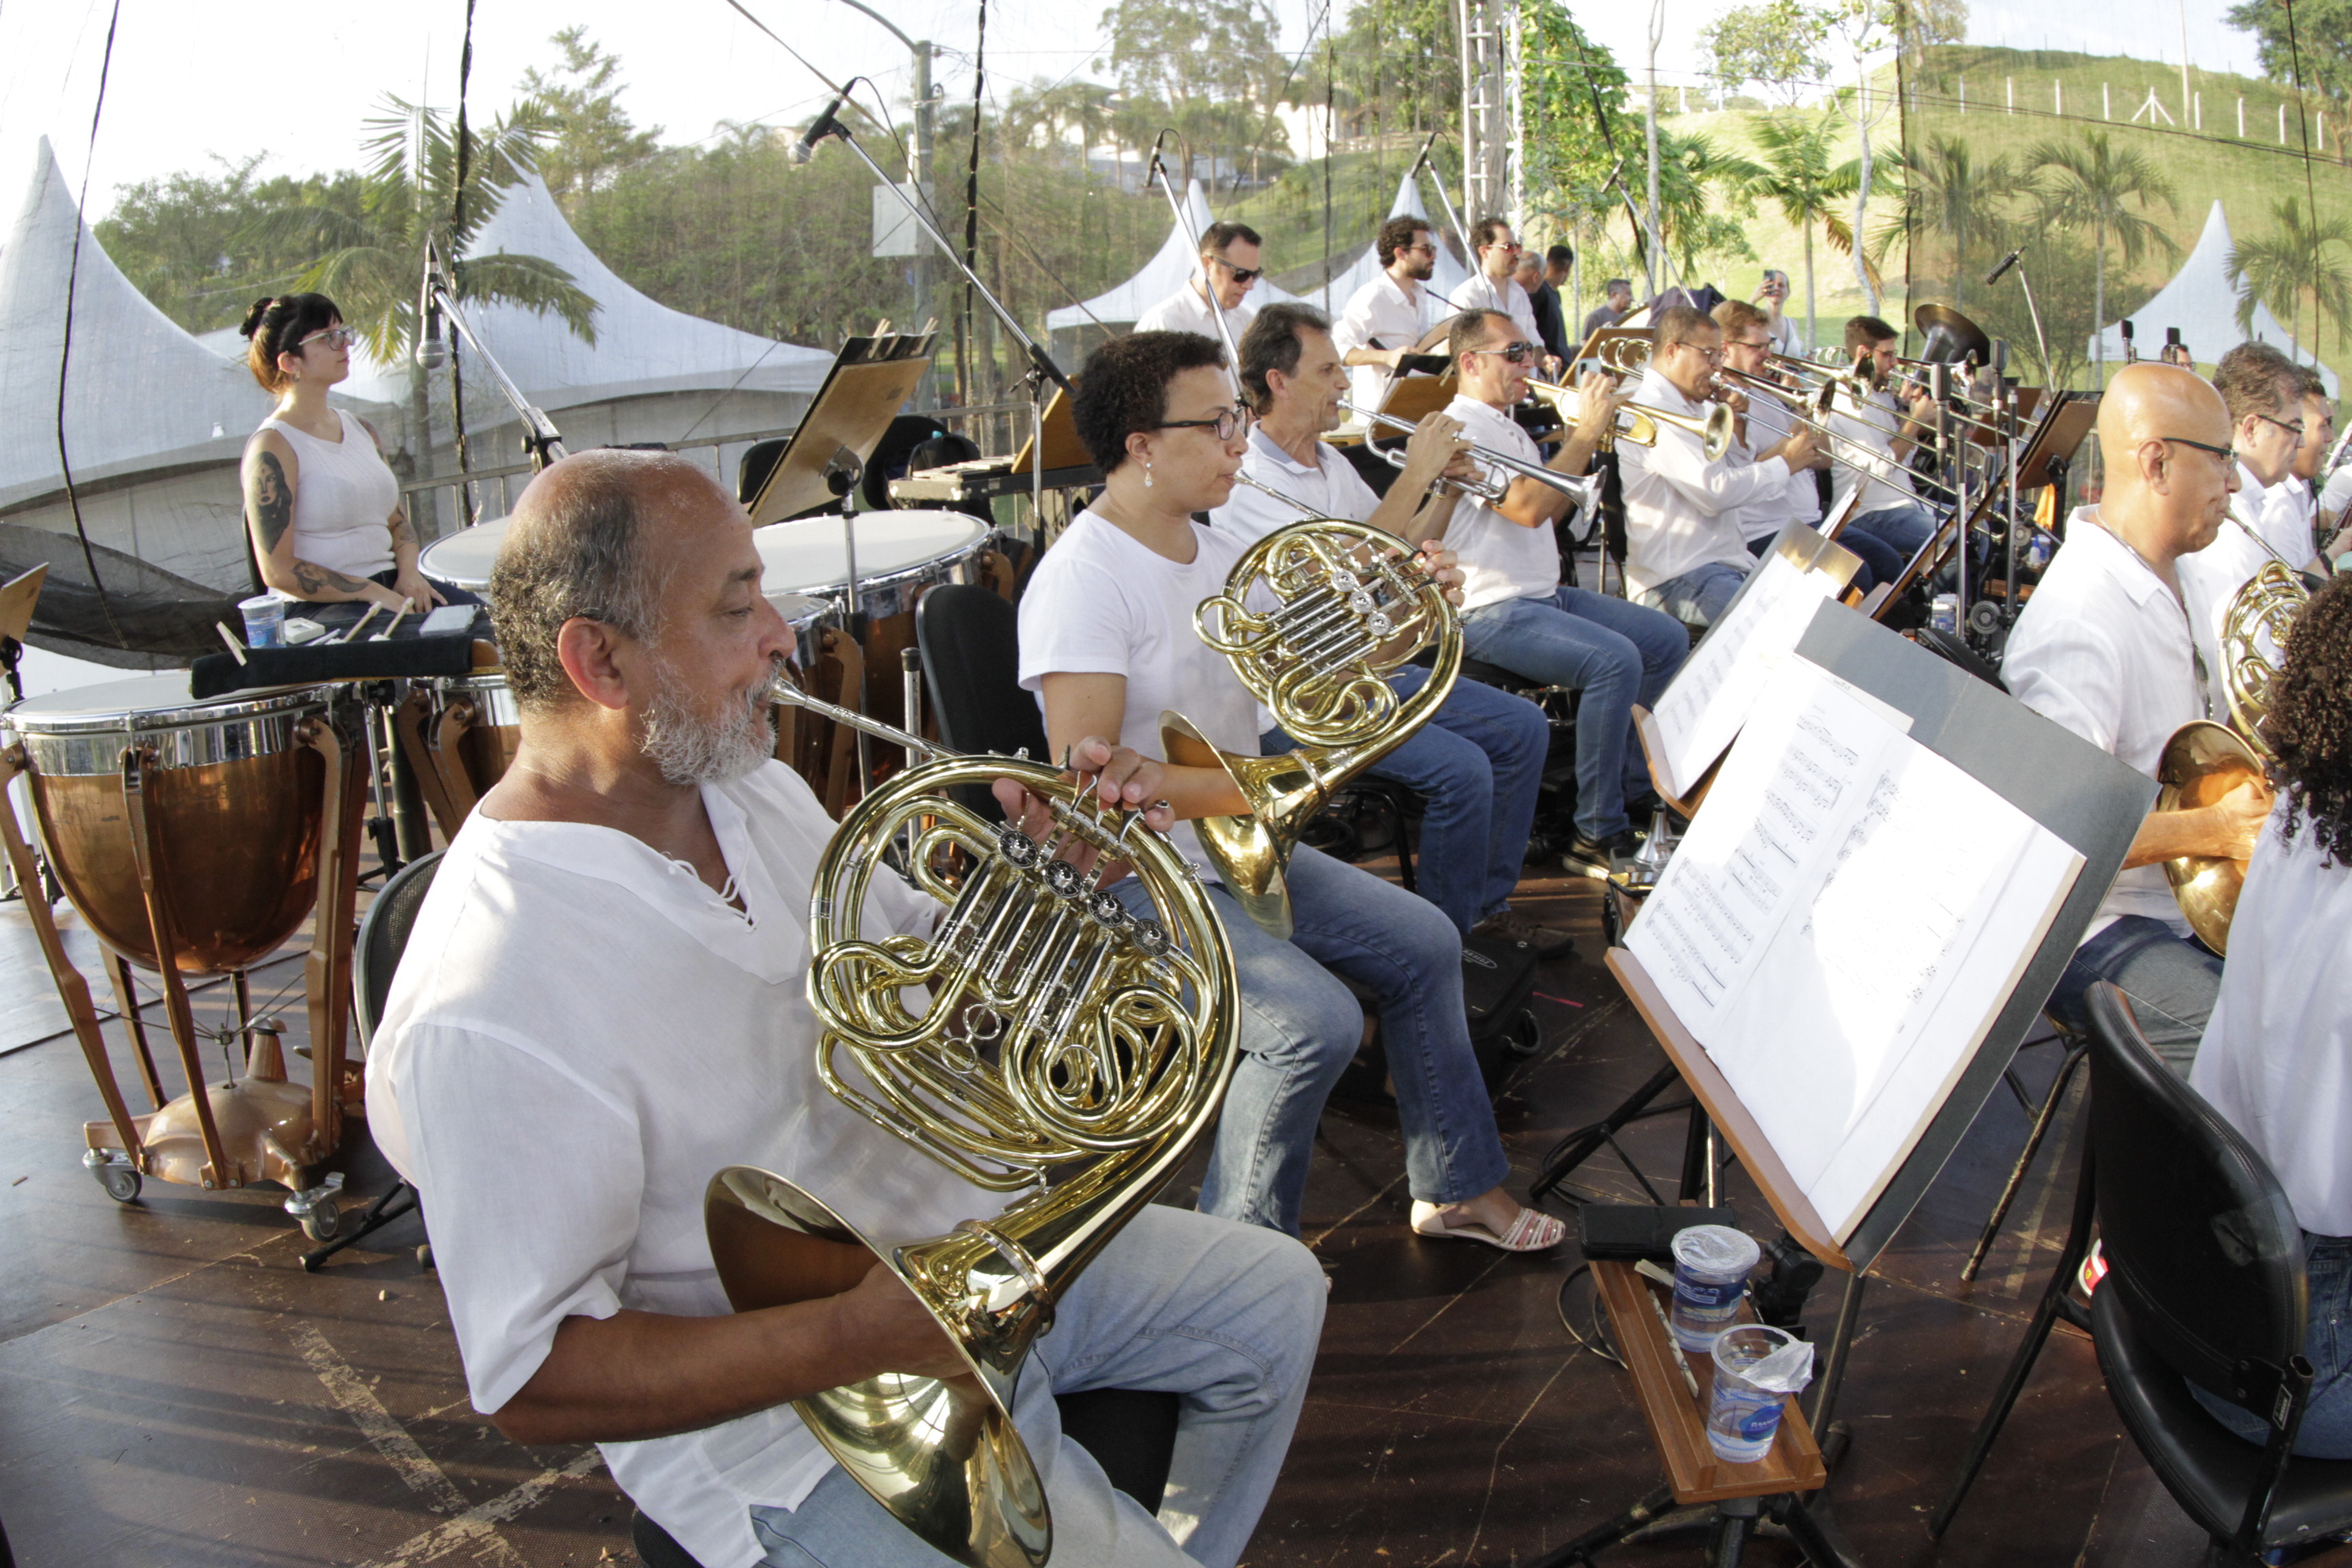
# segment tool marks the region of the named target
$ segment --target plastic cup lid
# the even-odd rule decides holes
[[[285,601],[273,593],[266,593],[262,595],[239,600],[239,609],[246,611],[266,610],[273,607],[282,607]]]
[[[1708,1225],[1686,1227],[1674,1237],[1670,1248],[1680,1265],[1696,1273],[1716,1279],[1744,1274],[1760,1260],[1760,1247],[1751,1237],[1732,1227]]]

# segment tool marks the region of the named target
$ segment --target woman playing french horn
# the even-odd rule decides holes
[[[1565,1227],[1516,1202],[1501,1186],[1508,1169],[1467,1035],[1460,980],[1460,935],[1439,910],[1401,889],[1302,846],[1286,869],[1295,928],[1287,942],[1257,928],[1222,887],[1211,889],[1232,946],[1243,998],[1241,1051],[1200,1201],[1203,1211],[1297,1234],[1313,1135],[1326,1097],[1361,1039],[1361,1010],[1340,974],[1375,994],[1403,1129],[1414,1229],[1527,1251],[1556,1245]],[[1192,520],[1227,500],[1243,461],[1248,426],[1216,344],[1191,333],[1139,333],[1097,350],[1078,380],[1077,432],[1107,475],[1104,493],[1044,558],[1020,608],[1022,684],[1039,694],[1054,749],[1088,734],[1160,757],[1161,714],[1180,711],[1212,745],[1247,758],[1260,753],[1257,704],[1229,666],[1195,634],[1194,607],[1223,591],[1241,543]],[[1180,820],[1174,837],[1186,855],[1205,858],[1190,821],[1248,810],[1230,775],[1217,768],[1166,766],[1157,785]],[[1457,582],[1448,554],[1431,560],[1442,582]]]

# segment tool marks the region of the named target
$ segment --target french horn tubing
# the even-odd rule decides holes
[[[1230,949],[1214,910],[1178,850],[1134,814],[1101,808],[1089,789],[1026,757],[961,754],[805,694],[781,676],[763,695],[875,735],[924,758],[852,807],[821,857],[813,882],[807,996],[819,1026],[819,1077],[839,1101],[978,1187],[1021,1195],[993,1216],[968,1218],[949,1233],[893,1247],[866,1236],[815,1194],[777,1174],[740,1164],[719,1171],[706,1189],[705,1225],[719,1277],[739,1312],[837,1294],[881,1260],[935,1317],[969,1371],[947,1380],[888,1373],[794,1401],[800,1418],[845,1471],[923,1542],[968,1568],[1039,1568],[1052,1552],[1052,1520],[1037,1468],[1010,1415],[1018,1373],[1073,1279],[1179,1169],[1213,1122],[1236,1058],[1236,991]],[[895,859],[943,911],[931,935],[867,934],[863,926],[867,889]],[[1009,775],[1048,804],[1054,826],[1041,842],[962,806],[953,792]],[[1150,894],[1152,914],[1137,919],[1104,884],[1063,856],[1079,846],[1129,865]]]

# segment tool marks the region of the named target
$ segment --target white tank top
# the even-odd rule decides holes
[[[294,555],[328,570],[364,577],[394,566],[388,520],[399,499],[399,486],[362,425],[341,409],[335,410],[343,435],[340,442],[327,442],[272,417],[264,421],[260,429],[277,431],[290,446],[298,464],[291,522]]]

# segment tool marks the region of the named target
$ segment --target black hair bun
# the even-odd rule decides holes
[[[239,328],[239,335],[249,340],[259,327],[266,313],[277,301],[275,297],[265,297],[253,304]]]

